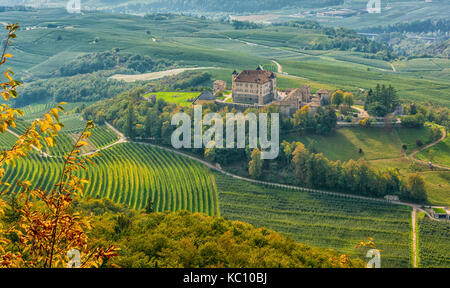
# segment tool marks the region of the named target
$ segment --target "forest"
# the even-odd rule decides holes
[[[40,80],[25,85],[19,88],[22,97],[18,98],[14,100],[15,104],[19,107],[27,105],[31,103],[56,102],[68,101],[69,102],[86,102],[95,101],[111,97],[125,91],[132,89],[136,84],[106,78],[102,73],[98,72],[97,73],[77,75],[69,77],[60,77],[52,79],[52,81]]]
[[[89,54],[79,57],[73,61],[59,68],[57,75],[60,76],[72,76],[78,74],[84,74],[96,72],[102,70],[116,70],[120,69],[124,72],[132,72],[137,73],[150,72],[163,70],[170,66],[174,63],[167,59],[162,59],[154,60],[150,57],[137,54],[123,53],[119,53],[120,49],[116,48],[111,51]]]

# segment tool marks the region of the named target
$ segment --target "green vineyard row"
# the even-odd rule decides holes
[[[386,203],[329,195],[262,186],[234,179],[221,175],[216,175],[216,184],[219,192],[220,208],[223,217],[228,219],[246,221],[258,227],[267,227],[291,236],[294,240],[314,246],[333,249],[342,253],[347,253],[364,259],[366,250],[354,248],[358,243],[370,237],[374,238],[377,248],[382,249],[382,267],[409,267],[410,263],[409,249],[410,237],[410,208]]]
[[[107,198],[119,203],[123,203],[137,210],[143,209],[147,206],[149,195],[154,203],[154,211],[175,211],[184,209],[194,212],[200,212],[211,215],[219,215],[217,193],[213,176],[207,168],[200,164],[186,158],[155,148],[144,145],[127,143],[122,143],[102,152],[100,156],[94,158],[94,165],[87,170],[80,173],[91,181],[87,186],[86,195],[97,198]],[[30,159],[21,160],[17,161],[16,165],[7,167],[4,182],[15,183],[18,179],[31,181],[35,186],[48,190],[57,182],[58,176],[62,168],[62,158],[46,158],[33,153]],[[18,192],[18,187],[12,186],[10,193]]]
[[[450,222],[446,221],[435,221],[426,217],[418,220],[419,234],[418,240],[420,255],[420,267],[446,268],[450,268]]]

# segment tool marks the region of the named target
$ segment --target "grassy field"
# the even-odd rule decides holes
[[[194,99],[200,95],[200,92],[158,92],[154,93],[150,93],[144,96],[147,97],[154,94],[157,96],[157,99],[162,99],[169,103],[175,103],[181,106],[189,106],[193,103],[186,100],[193,99]]]
[[[325,136],[316,135],[300,136],[293,134],[286,135],[282,140],[293,141],[299,141],[303,143],[308,147],[314,146],[316,151],[322,153],[331,160],[337,160],[346,161],[352,159],[356,160],[362,157],[369,160],[397,158],[402,156],[401,143],[398,138],[395,130],[388,130],[376,128],[361,128],[351,128],[337,129],[329,135]],[[363,150],[363,154],[358,153],[360,148]]]
[[[415,163],[407,159],[404,154],[402,148],[403,144],[407,145],[409,151],[417,149],[416,140],[420,139],[425,145],[431,142],[430,135],[430,127],[426,126],[420,129],[412,128],[382,129],[378,128],[350,128],[338,129],[328,136],[313,135],[300,136],[294,133],[282,136],[280,139],[290,141],[299,141],[303,143],[308,147],[313,147],[317,153],[323,153],[328,159],[336,161],[336,160],[347,161],[351,159],[356,160],[360,158],[364,158],[368,161],[369,165],[379,170],[383,170],[389,168],[396,168],[405,178],[409,173],[418,172],[425,178],[428,198],[430,203],[438,205],[450,205],[450,184],[449,178],[450,172],[431,171],[426,167]],[[448,155],[445,144],[444,143],[433,147],[434,153],[433,162],[437,163],[444,162]],[[421,158],[427,156],[429,152],[421,152],[419,158]],[[361,155],[359,152],[360,148],[364,151]]]
[[[450,221],[434,221],[422,215],[418,222],[419,241],[420,261],[420,267],[444,268],[450,268],[450,245],[449,241],[450,237]]]
[[[409,267],[410,217],[410,208],[374,202],[368,202],[352,199],[297,191],[282,189],[270,188],[236,180],[220,175],[216,175],[217,188],[219,192],[220,208],[223,217],[230,219],[248,222],[258,227],[267,227],[283,233],[300,242],[315,246],[329,248],[363,258],[362,252],[354,248],[360,242],[371,236],[375,239],[376,247],[382,249],[382,267]]]
[[[450,167],[450,136],[447,136],[445,140],[442,142],[432,147],[417,154],[417,158],[418,158],[425,161],[432,161],[432,162]]]
[[[444,172],[445,171],[437,172],[433,172],[428,171],[421,174],[424,178],[426,182],[426,186],[428,199],[431,203],[433,203],[437,205],[441,205],[450,206],[450,171]]]

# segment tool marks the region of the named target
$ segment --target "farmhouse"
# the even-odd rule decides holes
[[[240,73],[234,71],[232,75],[232,92],[233,102],[237,103],[254,104],[264,105],[273,101],[277,96],[277,88],[276,75],[274,72],[265,70],[260,66],[255,70],[245,70]]]

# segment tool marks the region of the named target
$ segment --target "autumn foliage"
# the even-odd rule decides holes
[[[61,103],[40,118],[35,120],[18,139],[11,149],[1,152],[0,161],[0,196],[5,196],[13,184],[21,187],[19,194],[11,196],[15,199],[9,204],[0,198],[0,218],[4,217],[7,212],[14,214],[13,221],[6,221],[0,222],[0,267],[12,268],[29,267],[51,268],[56,267],[66,267],[69,260],[67,256],[68,251],[75,249],[80,251],[80,267],[100,267],[110,258],[116,256],[118,248],[112,246],[108,248],[100,247],[90,248],[86,232],[91,229],[89,218],[81,216],[73,211],[72,206],[73,199],[83,196],[84,187],[89,180],[77,177],[77,171],[87,168],[92,162],[90,157],[82,157],[81,148],[87,145],[86,139],[91,135],[90,130],[95,127],[92,121],[88,122],[85,128],[77,140],[71,152],[65,157],[64,166],[58,181],[51,191],[45,191],[39,188],[32,188],[33,184],[26,180],[15,183],[6,183],[2,181],[5,172],[4,165],[15,165],[16,160],[28,156],[30,152],[35,153],[40,153],[41,157],[52,157],[41,152],[44,142],[49,146],[55,145],[55,138],[63,127],[59,119],[59,113],[63,111],[65,103]],[[16,117],[23,115],[21,110],[12,108],[6,104],[0,104],[0,133],[7,133],[8,127],[15,127]],[[2,97],[7,101],[18,96],[16,89],[22,84],[13,79],[14,75],[10,68],[3,73],[7,81],[0,83]],[[8,34],[0,61],[0,67],[13,55],[5,53],[16,37],[16,31],[21,27],[17,24],[7,26]]]

